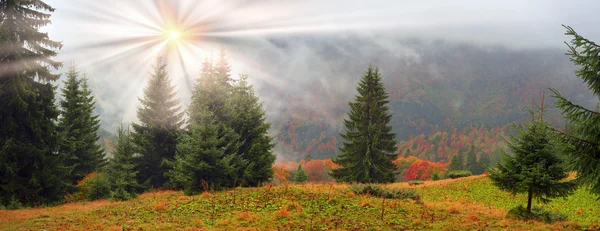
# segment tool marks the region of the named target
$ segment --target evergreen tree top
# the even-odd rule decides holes
[[[54,49],[62,49],[62,43],[56,41],[50,40],[47,33],[39,32],[38,29],[51,23],[50,18],[51,14],[45,12],[54,12],[53,8],[41,0],[31,0],[27,1],[15,0],[4,0],[0,6],[0,10],[2,13],[2,20],[0,26],[1,42],[7,51],[2,53],[0,59],[4,60],[3,62],[15,64],[13,65],[6,65],[2,71],[3,75],[16,76],[25,76],[32,79],[36,78],[42,82],[49,81],[55,81],[60,75],[51,73],[48,66],[58,69],[63,64],[50,59],[58,54]]]
[[[231,68],[228,61],[225,49],[221,48],[218,62],[215,68],[215,73],[217,78],[217,82],[223,86],[231,86],[230,82],[232,80],[230,76]]]
[[[153,71],[149,75],[148,85],[143,90],[144,94],[144,98],[139,99],[142,105],[138,109],[137,113],[140,121],[143,125],[165,128],[179,128],[183,123],[183,114],[179,105],[180,101],[177,98],[177,94],[166,69],[166,64],[163,62],[162,57],[158,57],[153,67]]]

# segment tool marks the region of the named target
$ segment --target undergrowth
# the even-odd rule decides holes
[[[412,199],[419,202],[420,198],[418,192],[414,189],[395,188],[391,189],[382,187],[378,185],[370,184],[357,184],[349,187],[349,191],[355,194],[360,195],[366,195],[385,198],[390,199]]]
[[[524,206],[520,205],[508,211],[507,218],[519,219],[524,220],[535,220],[542,221],[547,223],[551,223],[559,221],[565,221],[569,218],[567,215],[559,212],[555,212],[544,209],[545,208],[534,206],[529,212]]]

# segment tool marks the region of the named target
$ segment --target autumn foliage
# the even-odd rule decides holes
[[[403,181],[420,180],[430,180],[434,171],[438,171],[440,174],[446,171],[447,165],[448,164],[439,162],[435,163],[427,160],[418,159],[412,163],[404,172],[403,177]]]
[[[331,159],[323,159],[321,160],[303,160],[299,162],[287,161],[289,162],[279,162],[273,165],[274,173],[274,183],[282,183],[289,182],[293,181],[289,178],[293,170],[297,169],[298,165],[302,165],[303,170],[307,173],[308,177],[308,182],[329,182],[333,181],[333,178],[329,176],[329,171],[330,169],[338,167],[337,165],[333,163]]]
[[[398,149],[401,157],[405,157],[414,156],[418,158],[434,162],[449,162],[454,155],[460,152],[467,153],[469,145],[474,147],[478,157],[484,153],[491,156],[499,154],[499,149],[504,143],[503,137],[509,126],[496,127],[489,129],[483,127],[479,127],[472,126],[472,127],[459,130],[455,128],[450,132],[437,132],[430,136],[422,134],[418,136],[411,136],[409,140],[400,142]]]

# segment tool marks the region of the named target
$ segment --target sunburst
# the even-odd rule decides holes
[[[182,99],[189,99],[195,77],[205,58],[217,57],[218,50],[222,48],[237,48],[228,50],[228,56],[233,67],[258,72],[253,78],[283,87],[282,80],[261,71],[263,64],[249,56],[243,54],[242,45],[248,45],[246,40],[258,37],[274,35],[331,31],[350,28],[348,18],[339,14],[325,16],[322,12],[314,11],[314,7],[300,8],[289,2],[283,1],[256,1],[236,0],[228,1],[206,0],[202,1],[190,0],[142,0],[120,1],[115,0],[99,1],[82,1],[71,2],[68,8],[58,9],[74,19],[70,28],[78,28],[68,36],[78,38],[66,44],[66,50],[61,51],[62,57],[74,60],[81,66],[101,78],[111,79],[107,83],[115,85],[120,97],[133,99],[123,107],[135,108],[136,98],[140,96],[152,64],[157,56],[163,56],[168,65],[170,75],[179,90],[179,94]],[[337,24],[321,23],[323,18],[334,21],[339,20]],[[112,76],[120,76],[117,80]],[[306,15],[319,16],[314,18]]]

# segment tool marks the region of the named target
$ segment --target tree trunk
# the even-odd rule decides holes
[[[532,188],[529,188],[528,193],[528,198],[527,211],[530,212],[531,212],[532,202],[533,191]]]

